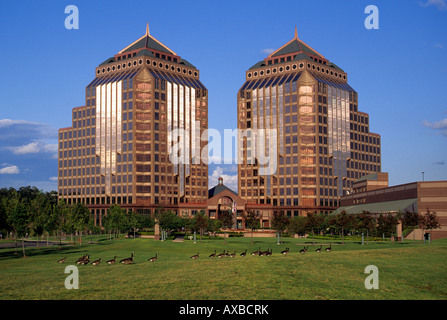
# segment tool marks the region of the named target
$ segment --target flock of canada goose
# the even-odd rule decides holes
[[[85,255],[80,257],[74,262],[80,265],[86,265],[90,263],[90,256],[87,254]],[[132,252],[130,257],[122,259],[119,262],[123,264],[132,264],[134,261],[134,252]],[[103,258],[99,258],[99,259],[92,261],[91,263],[94,267],[100,264]],[[117,256],[114,256],[114,258],[110,260],[107,260],[107,264],[112,265],[117,261]],[[58,260],[59,263],[65,263],[67,259],[67,257]]]
[[[217,254],[217,250],[215,250],[214,253],[210,254],[208,258],[221,258],[228,257],[232,258],[236,257],[236,251],[230,253],[229,250],[225,250],[221,253]],[[259,249],[251,253],[252,256],[271,256],[273,252],[271,248],[270,248],[265,251],[261,251],[261,248],[257,248]],[[86,265],[90,263],[90,256],[87,254],[83,255],[74,262],[80,265]],[[119,263],[126,264],[130,264],[134,263],[134,252],[131,252],[131,256],[120,260]],[[99,259],[92,261],[90,265],[96,266],[100,264],[102,260],[100,257]],[[114,258],[107,261],[107,264],[112,265],[117,261],[117,256],[114,256]],[[148,259],[149,262],[155,262],[158,258],[158,252],[154,256]],[[307,253],[309,246],[307,246],[299,251],[301,255],[302,254]],[[324,249],[327,253],[332,251],[332,244]],[[286,255],[291,251],[287,248],[279,253]],[[245,257],[247,254],[247,248],[245,251],[239,254],[241,257]],[[191,259],[199,259],[199,253],[191,256]],[[316,253],[320,253],[323,249],[321,244],[320,247],[315,250]],[[59,263],[65,263],[67,257],[58,260]]]
[[[218,258],[229,257],[233,258],[236,256],[236,252],[234,252],[230,254],[228,250],[224,250],[221,254],[217,254],[215,249],[214,253],[210,254],[208,258]],[[259,249],[251,253],[252,256],[271,256],[273,252],[271,248],[270,248],[265,251],[261,251],[261,248],[257,248]],[[287,255],[290,251],[291,250],[287,247],[286,249],[281,251],[280,253],[284,255]],[[308,247],[305,247],[299,251],[302,254],[308,252],[309,245]],[[328,252],[332,251],[332,246],[330,243],[330,246],[324,249],[327,253]],[[246,250],[239,255],[244,258],[247,254],[247,249],[245,249]],[[319,248],[314,251],[318,253],[322,251],[322,246],[321,244]],[[197,259],[199,256],[199,252],[195,255],[191,256],[192,259]]]

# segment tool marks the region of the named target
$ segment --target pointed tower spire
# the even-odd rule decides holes
[[[146,36],[149,36],[150,34],[149,29],[149,25],[147,21],[146,34]]]
[[[298,39],[297,27],[295,24],[295,34],[294,35],[295,39]]]

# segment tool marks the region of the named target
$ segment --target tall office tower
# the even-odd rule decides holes
[[[247,201],[247,209],[256,210],[263,214],[264,226],[268,226],[269,221],[275,211],[282,212],[291,217],[312,212],[332,212],[339,204],[340,196],[348,193],[354,181],[368,174],[381,171],[380,146],[380,136],[369,131],[369,115],[358,110],[357,92],[347,82],[347,73],[299,39],[296,30],[294,38],[246,71],[246,80],[238,92],[238,127],[241,131],[238,164],[238,186],[239,196]]]
[[[205,210],[208,193],[208,174],[207,159],[201,162],[200,152],[208,143],[199,138],[208,125],[208,105],[207,90],[199,79],[199,70],[151,35],[147,26],[146,34],[98,66],[95,71],[95,78],[86,86],[86,105],[72,109],[72,127],[59,129],[59,156],[58,179],[59,199],[63,198],[69,203],[82,202],[90,208],[98,225],[112,203],[143,214],[150,214],[160,206],[174,211],[178,214],[191,214],[195,210]]]

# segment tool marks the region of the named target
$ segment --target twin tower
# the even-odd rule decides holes
[[[204,210],[210,217],[208,181],[207,142],[200,138],[208,126],[208,89],[200,82],[200,70],[152,36],[147,28],[144,35],[99,65],[95,71],[95,78],[86,86],[86,105],[72,109],[72,126],[59,129],[58,186],[59,199],[64,199],[70,204],[81,202],[88,206],[98,226],[109,208],[113,203],[141,214],[152,214],[161,207],[188,216]],[[238,194],[231,201],[238,202],[237,214],[251,209],[263,215],[263,227],[268,227],[274,213],[283,213],[291,217],[314,212],[331,212],[338,207],[340,197],[351,190],[353,182],[369,174],[381,171],[380,136],[369,131],[369,115],[358,110],[357,92],[347,83],[347,73],[299,39],[295,30],[294,38],[246,71],[245,80],[237,94],[237,122],[240,135],[238,150]]]

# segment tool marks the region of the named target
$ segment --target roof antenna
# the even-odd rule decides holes
[[[147,21],[146,34],[146,36],[149,36],[150,35],[149,30],[149,25]]]

